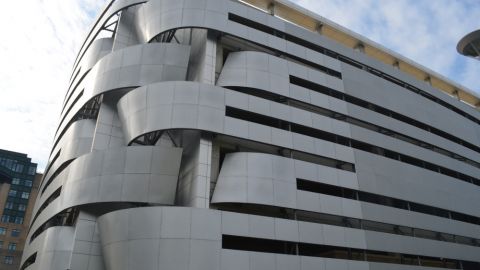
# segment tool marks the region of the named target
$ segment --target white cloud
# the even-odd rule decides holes
[[[378,43],[415,61],[463,85],[480,93],[480,87],[479,80],[474,77],[479,75],[480,64],[456,53],[456,45],[460,38],[467,33],[479,28],[480,6],[477,0],[454,1],[450,0],[384,0],[380,1],[366,0],[293,0],[298,4],[319,14]]]
[[[6,1],[1,8],[5,11],[0,18],[0,25],[1,29],[0,42],[0,121],[3,125],[0,133],[0,148],[15,151],[27,153],[34,161],[39,163],[39,168],[43,169],[48,157],[67,85],[73,61],[89,26],[93,22],[92,11],[100,11],[106,1],[85,0],[69,1],[57,0],[50,0],[46,1],[34,0],[26,3],[19,1]]]

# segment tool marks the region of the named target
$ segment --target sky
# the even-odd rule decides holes
[[[75,56],[97,14],[104,6],[107,0],[31,0],[27,1],[7,1],[1,5],[4,12],[0,18],[0,122],[2,126],[0,133],[0,149],[27,153],[38,166],[40,173],[44,170],[49,154]],[[480,28],[480,1],[475,0],[294,0],[292,1],[409,58],[479,93],[480,62],[459,55],[455,50],[458,40],[466,34]]]

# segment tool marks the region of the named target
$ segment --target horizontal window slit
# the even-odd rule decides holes
[[[296,133],[342,145],[389,158],[418,167],[433,171],[442,174],[470,183],[472,183],[471,179],[480,180],[446,168],[433,164],[405,155],[386,149],[366,143],[328,132],[278,119],[268,116],[244,110],[226,106],[226,116],[251,122]]]
[[[52,193],[38,209],[36,212],[31,224],[34,224],[39,215],[43,212],[44,208],[45,209],[54,201],[60,196],[62,187],[60,187]]]
[[[291,130],[292,126],[290,123],[266,116],[249,112],[231,107],[227,106],[226,109],[226,116],[256,123],[268,126],[285,130]],[[313,155],[316,163],[331,167],[354,172],[355,171],[355,167],[353,163],[351,163],[331,158],[294,151],[293,154],[293,158],[298,158],[304,160],[309,160]],[[297,128],[295,125],[293,128]],[[304,156],[308,155],[308,157]]]
[[[222,235],[222,248],[226,249],[247,251],[268,253],[294,255],[338,259],[398,264],[417,265],[428,266],[452,269],[462,269],[463,261],[452,259],[432,257],[408,254],[369,250],[335,246],[278,240],[240,236],[228,235]],[[480,263],[472,262],[467,262],[474,266],[480,267]],[[475,268],[466,268],[470,270]]]
[[[307,103],[279,95],[260,89],[240,87],[227,87],[228,89],[254,96],[258,97],[290,106],[328,117],[374,131],[421,147],[450,157],[454,157],[459,160],[475,167],[480,168],[480,163],[474,161],[458,155],[459,154],[454,153],[430,144],[384,128],[368,122],[350,117],[336,112]]]
[[[478,225],[480,225],[480,218],[439,208],[403,200],[389,197],[337,186],[317,182],[303,179],[297,179],[297,189],[300,190],[311,192],[360,201],[407,210],[420,213],[446,218]]]
[[[292,220],[350,228],[386,233],[400,235],[410,237],[420,238],[480,247],[480,239],[450,234],[451,233],[438,232],[401,225],[391,224],[382,222],[367,220],[316,212],[273,206],[251,204],[235,203],[224,203],[215,205],[218,210],[254,215],[264,216]],[[356,199],[353,194],[344,194],[345,198]],[[401,209],[407,206],[402,206]]]
[[[291,42],[313,50],[317,52],[331,57],[362,70],[400,86],[405,89],[420,95],[476,123],[480,125],[480,119],[479,119],[449,103],[445,101],[441,100],[422,90],[405,82],[395,79],[379,70],[358,62],[354,60],[325,48],[317,44],[315,44],[290,34],[286,33],[265,25],[245,18],[232,13],[228,13],[228,19],[232,21],[268,34],[273,35]],[[341,74],[339,72],[332,70],[334,77],[336,73],[340,74],[339,78],[341,78]]]
[[[449,140],[453,142],[464,146],[472,150],[480,153],[480,147],[467,142],[463,140],[438,129],[432,127],[413,119],[402,115],[379,106],[341,92],[312,82],[304,79],[299,78],[295,76],[290,76],[290,83],[317,92],[334,97],[336,98],[376,112],[403,122],[427,131]]]

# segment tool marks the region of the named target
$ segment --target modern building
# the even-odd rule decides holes
[[[480,30],[477,30],[470,33],[465,36],[458,42],[457,46],[457,50],[460,54],[478,59],[480,59]]]
[[[75,61],[49,161],[40,189],[20,269],[118,270],[129,269],[256,270],[282,269],[431,270],[445,268],[471,270],[480,268],[480,126],[479,97],[456,83],[323,18],[284,0],[148,0],[117,0],[109,3],[90,30]]]
[[[0,220],[0,269],[5,270],[19,270],[24,245],[26,240],[31,216],[41,177],[41,175],[36,173],[37,164],[31,162],[31,158],[24,154],[0,149],[0,209],[2,212]]]

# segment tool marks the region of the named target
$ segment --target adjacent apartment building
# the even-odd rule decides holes
[[[75,60],[48,164],[40,188],[21,265],[27,270],[121,270],[125,269],[214,270],[326,269],[391,270],[480,269],[480,97],[456,83],[286,0],[118,0],[109,2],[89,32]]]
[[[31,216],[41,177],[41,175],[36,173],[37,164],[31,162],[31,158],[24,154],[0,149],[0,209],[1,213],[0,224],[0,269],[5,270],[19,270],[23,249],[27,235]]]

